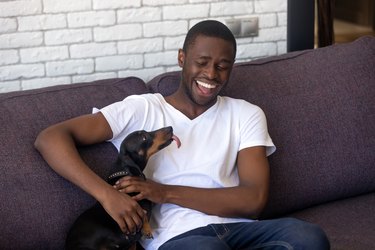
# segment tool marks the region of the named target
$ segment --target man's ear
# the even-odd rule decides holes
[[[183,50],[184,49],[179,49],[178,54],[178,63],[181,68],[183,67],[185,58],[185,54]]]

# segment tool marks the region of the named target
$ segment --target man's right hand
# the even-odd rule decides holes
[[[113,188],[113,189],[108,191],[108,195],[106,197],[101,203],[103,207],[107,212],[117,223],[122,231],[126,234],[134,234],[141,229],[144,220],[146,215],[145,211],[142,208],[135,200],[131,198],[128,194],[122,193]]]

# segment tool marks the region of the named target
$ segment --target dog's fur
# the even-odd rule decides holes
[[[145,237],[152,238],[151,228],[147,219],[143,224],[142,230],[133,235],[131,234],[125,235],[120,229],[117,223],[109,216],[100,203],[96,203],[93,207],[87,210],[82,214],[78,218],[73,225],[68,234],[66,242],[66,249],[126,249],[133,248],[138,240],[144,235]],[[118,179],[124,176],[141,176],[145,178],[142,172],[144,169],[150,156],[169,145],[175,138],[172,127],[166,127],[161,129],[150,132],[143,131],[136,131],[128,135],[123,141],[120,148],[120,152],[114,166],[116,172],[108,177],[108,183],[114,185]],[[139,202],[143,209],[147,211],[148,220],[151,213],[152,203],[146,199]]]

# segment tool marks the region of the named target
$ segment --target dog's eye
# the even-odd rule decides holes
[[[146,136],[144,135],[143,134],[142,139],[143,141],[147,140]]]

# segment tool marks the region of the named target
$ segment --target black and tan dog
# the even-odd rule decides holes
[[[73,225],[68,234],[66,242],[66,249],[126,249],[133,248],[138,240],[144,235],[145,237],[152,238],[151,228],[147,220],[143,224],[142,230],[133,235],[131,234],[125,235],[117,224],[107,213],[101,205],[99,202],[79,216]],[[180,142],[178,138],[174,136],[172,127],[166,127],[151,132],[141,131],[136,131],[128,135],[123,141],[120,148],[120,152],[114,166],[116,172],[108,177],[108,183],[114,185],[119,178],[129,175],[145,177],[142,172],[146,166],[148,159],[155,153],[171,144],[172,140],[176,140],[178,148],[180,146]],[[148,220],[151,213],[152,203],[146,199],[139,202],[143,209],[147,211]]]

